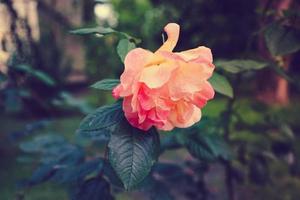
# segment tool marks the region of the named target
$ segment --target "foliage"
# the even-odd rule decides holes
[[[259,70],[264,68],[267,67],[268,64],[264,62],[261,62],[253,60],[243,60],[240,59],[236,60],[228,60],[230,61],[224,60],[217,60],[215,63],[216,66],[221,69],[227,72],[235,74],[249,71],[254,70]]]
[[[295,27],[283,25],[278,23],[273,23],[268,26],[265,31],[265,38],[267,45],[268,48],[272,55],[276,56],[281,55],[285,55],[293,53],[299,50],[300,48],[300,30],[296,29]]]
[[[209,80],[209,81],[215,90],[215,91],[227,96],[233,98],[233,90],[229,82],[226,77],[223,76],[219,74],[215,73],[214,73],[212,77]]]
[[[53,112],[52,110],[57,110],[64,111],[67,107],[76,108],[83,113],[87,113],[90,111],[90,107],[82,100],[75,100],[70,93],[62,89],[59,82],[53,77],[43,71],[38,69],[26,62],[18,55],[13,55],[7,64],[8,68],[8,72],[5,74],[0,73],[0,83],[2,87],[0,87],[0,95],[4,101],[0,100],[0,108],[9,113],[21,113],[22,110],[25,113],[30,112],[30,115],[39,115],[40,112],[44,112],[47,116],[51,116]],[[45,91],[47,91],[47,95],[44,96]]]
[[[115,125],[116,126],[112,132],[110,140],[108,144],[108,158],[112,166],[122,181],[126,190],[132,189],[140,183],[148,175],[151,170],[152,166],[156,161],[158,156],[159,146],[159,137],[157,131],[154,129],[152,129],[146,133],[142,131],[132,127],[124,118],[119,124]]]
[[[106,90],[110,91],[116,86],[120,83],[120,81],[116,79],[105,79],[100,81],[99,81],[93,84],[91,87],[97,89]]]
[[[44,182],[51,181],[62,185],[70,192],[70,199],[113,199],[115,194],[120,192],[139,191],[148,195],[152,200],[181,198],[192,199],[209,199],[211,191],[207,189],[205,175],[209,170],[209,166],[221,166],[224,170],[224,179],[229,199],[236,198],[232,192],[235,186],[250,184],[263,187],[270,187],[274,182],[272,166],[292,153],[294,156],[297,150],[294,140],[295,136],[293,128],[281,117],[271,115],[264,105],[248,103],[239,105],[242,100],[239,89],[240,84],[249,84],[247,77],[255,76],[261,70],[269,69],[274,70],[293,83],[298,83],[274,63],[274,59],[269,60],[263,59],[258,55],[247,55],[248,50],[244,50],[245,55],[229,60],[220,59],[215,62],[216,71],[209,80],[216,92],[223,95],[221,98],[227,103],[224,110],[213,117],[203,117],[200,122],[187,129],[175,129],[172,133],[160,134],[153,128],[146,132],[136,129],[129,124],[124,117],[121,100],[117,101],[110,105],[105,105],[96,109],[85,117],[80,124],[76,133],[83,138],[88,139],[100,149],[104,146],[104,155],[100,158],[98,154],[87,156],[82,146],[72,144],[59,135],[48,135],[38,136],[29,141],[20,144],[20,148],[23,152],[33,156],[38,166],[30,178],[21,182],[20,187],[30,187]],[[268,48],[270,55],[276,57],[290,54],[299,50],[299,44],[298,29],[291,23],[283,23],[279,20],[263,28],[264,39]],[[85,28],[71,31],[71,33],[82,35],[93,34],[97,36],[104,37],[112,35],[116,36],[116,51],[122,63],[128,52],[137,46],[141,41],[121,31],[107,27],[98,26],[93,28]],[[176,163],[166,163],[158,160],[164,153],[177,149],[184,150],[190,154],[189,159]],[[103,79],[90,86],[95,89],[110,91],[120,82],[116,79]],[[51,81],[44,75],[31,71],[25,67],[18,68],[48,85]],[[180,13],[190,7],[192,14],[194,9],[182,1],[174,1],[174,4],[182,3],[183,9],[176,12]],[[148,16],[148,20],[146,24],[150,25],[149,19],[155,19],[161,16]],[[163,11],[170,10],[171,6],[162,8]],[[243,33],[242,38],[247,38],[249,33]],[[143,3],[145,9],[152,6]],[[117,4],[123,6],[122,2],[113,1]],[[215,41],[208,41],[214,46]],[[157,7],[157,13],[161,13]],[[233,52],[239,51],[234,48]],[[128,7],[133,6],[127,3]]]

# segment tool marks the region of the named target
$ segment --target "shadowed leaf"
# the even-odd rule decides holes
[[[233,90],[229,82],[226,77],[221,75],[217,73],[213,73],[213,75],[209,80],[209,81],[213,87],[215,91],[228,97],[233,98]]]
[[[154,164],[157,159],[158,154],[159,150],[159,137],[157,131],[153,128],[146,132],[135,128],[128,124],[128,123],[125,119],[120,123],[118,124],[112,134],[108,145],[109,149],[109,160],[112,166],[122,181],[126,190],[132,189],[136,186],[150,173],[152,165]]]

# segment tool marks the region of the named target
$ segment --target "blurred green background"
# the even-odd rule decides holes
[[[299,16],[300,10],[299,4],[296,0],[252,1],[228,0],[221,1],[213,0],[168,1],[164,0],[109,0],[105,1],[83,0],[1,0],[0,5],[0,162],[0,199],[6,200],[17,199],[39,200],[68,199],[68,195],[64,188],[57,184],[47,183],[24,190],[18,190],[18,183],[23,179],[29,177],[36,167],[19,148],[19,143],[29,140],[37,135],[52,133],[63,135],[70,142],[86,146],[87,151],[96,151],[100,154],[102,149],[95,150],[95,146],[90,147],[75,136],[75,132],[82,118],[98,106],[113,102],[110,92],[105,92],[89,88],[91,84],[104,78],[118,78],[124,69],[116,50],[118,38],[115,34],[103,37],[92,35],[84,37],[70,34],[69,31],[81,27],[108,26],[141,39],[140,47],[155,51],[162,43],[163,27],[170,22],[175,22],[181,25],[180,39],[175,50],[179,51],[203,45],[212,49],[215,60],[252,59],[276,63],[281,68],[273,70],[272,66],[258,71],[232,74],[220,70],[231,82],[235,95],[233,108],[239,114],[234,116],[229,125],[230,131],[228,142],[237,156],[232,164],[237,168],[234,187],[236,199],[253,200],[267,199],[274,200],[296,200],[300,198],[300,120],[299,87],[300,69],[299,34],[286,41],[277,38],[283,48],[293,46],[293,51],[276,57],[270,53],[266,44],[264,33],[267,26],[277,21],[298,31],[300,24]],[[214,178],[214,173],[223,172],[213,167],[205,177],[209,191],[216,194],[211,199],[224,199],[224,175]],[[217,118],[227,107],[228,98],[219,94],[203,109],[203,116]],[[166,152],[160,160],[179,162],[191,158],[185,150]],[[117,194],[117,199],[143,199],[142,195],[138,193]],[[240,117],[246,123],[239,126],[236,122]],[[176,199],[186,199],[179,195]]]

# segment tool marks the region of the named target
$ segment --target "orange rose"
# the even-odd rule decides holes
[[[153,126],[162,130],[170,130],[176,127],[184,128],[192,125],[200,120],[201,116],[201,108],[211,99],[214,97],[214,91],[211,85],[207,80],[211,77],[214,69],[212,54],[210,49],[203,46],[193,49],[176,53],[172,52],[178,40],[180,28],[178,24],[172,23],[165,26],[165,31],[168,36],[167,41],[154,53],[141,48],[137,48],[130,51],[125,58],[125,69],[120,78],[121,83],[112,91],[115,98],[124,97],[123,108],[125,116],[131,125],[146,131]]]

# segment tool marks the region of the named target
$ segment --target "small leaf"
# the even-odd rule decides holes
[[[101,36],[108,35],[106,34],[116,33],[116,31],[111,28],[107,27],[93,27],[89,28],[82,28],[70,31],[71,34],[83,35],[92,34],[99,34]]]
[[[128,124],[127,120],[125,118],[122,122],[117,125],[111,136],[111,138],[108,144],[109,152],[109,160],[112,166],[119,177],[122,181],[126,190],[132,189],[142,182],[145,177],[149,174],[153,165],[157,159],[158,154],[159,150],[159,137],[157,131],[153,128],[146,132],[135,128]]]
[[[108,132],[108,128],[119,122],[123,117],[124,115],[121,104],[121,102],[117,102],[112,105],[104,106],[99,108],[94,112],[85,117],[80,124],[80,125],[77,131],[78,133],[83,135],[88,134],[94,137],[98,135],[105,134]]]
[[[97,178],[92,178],[88,180],[87,180],[81,185],[77,188],[75,190],[75,194],[73,194],[71,199],[74,200],[112,200],[114,199],[110,192],[110,186],[108,182],[104,179],[101,177],[95,177]]]
[[[196,137],[191,137],[186,140],[185,145],[190,154],[199,159],[200,160],[208,161],[212,161],[216,159],[216,158],[213,153],[211,149],[209,148],[205,142],[200,139]]]
[[[220,131],[220,124],[215,119],[211,119],[207,118],[200,122],[189,128],[188,127],[187,133],[180,132],[176,134],[182,137],[178,138],[180,137],[176,137],[182,141],[183,141],[183,144],[193,156],[201,160],[208,161],[213,161],[219,158],[226,160],[230,160],[232,156],[230,149],[226,143],[221,135],[219,135]]]
[[[120,83],[120,80],[116,79],[104,79],[102,80],[97,82],[90,86],[93,88],[103,90],[111,90],[115,87]]]
[[[267,27],[264,34],[266,42],[266,44],[270,52],[273,56],[284,55],[296,52],[300,49],[300,31],[292,27],[287,26],[285,25],[281,25],[278,23],[273,23]]]
[[[227,145],[221,136],[215,134],[213,135],[203,135],[203,139],[204,141],[207,145],[213,154],[216,158],[218,157],[222,158],[226,160],[230,160],[232,156],[231,153],[229,146]]]
[[[127,40],[133,41],[137,44],[141,42],[141,40],[137,38],[131,36],[126,33],[118,31],[115,30],[109,27],[92,27],[90,28],[82,28],[70,31],[71,34],[82,35],[96,34],[101,37],[111,34],[116,34],[120,36],[118,37],[129,39]]]
[[[215,62],[215,65],[220,68],[228,72],[236,74],[237,73],[238,73],[251,70],[259,70],[264,68],[268,66],[268,64],[266,63],[253,60],[220,60]]]
[[[226,160],[230,160],[232,157],[232,153],[230,149],[230,148],[226,142],[223,137],[224,136],[219,134],[223,131],[223,122],[221,118],[219,122],[217,119],[211,118],[204,118],[201,122],[196,124],[194,127],[196,131],[196,136],[205,143],[208,148],[209,148],[216,158],[218,157]]]
[[[229,82],[226,77],[214,72],[212,77],[209,80],[209,81],[215,90],[217,92],[226,96],[233,98],[233,90]]]
[[[32,141],[22,142],[19,146],[19,148],[23,151],[27,153],[36,153],[43,152],[48,148],[52,148],[55,146],[59,146],[64,144],[65,143],[65,139],[61,136],[59,135],[55,135],[49,134],[47,135],[42,135],[35,137]]]
[[[83,113],[88,114],[92,112],[93,110],[93,108],[83,99],[79,99],[75,97],[71,94],[65,91],[64,91],[60,93],[59,96],[61,100],[62,101],[54,101],[53,103],[58,106],[61,106],[65,108],[68,106],[75,108],[76,108],[82,112]]]
[[[55,84],[55,82],[50,76],[43,72],[38,70],[35,70],[34,73],[32,73],[33,76],[38,79],[50,86],[54,86]]]
[[[31,66],[24,64],[21,64],[12,66],[14,68],[21,71],[28,73],[33,73],[34,70],[31,68]]]
[[[41,81],[50,86],[54,86],[55,84],[55,82],[50,76],[43,72],[39,70],[34,69],[30,66],[25,64],[19,64],[21,65],[16,65],[12,67],[18,70],[22,71],[32,76]]]
[[[124,62],[126,56],[128,52],[136,47],[134,43],[129,41],[128,39],[121,39],[118,44],[117,47],[117,52],[122,62]]]

